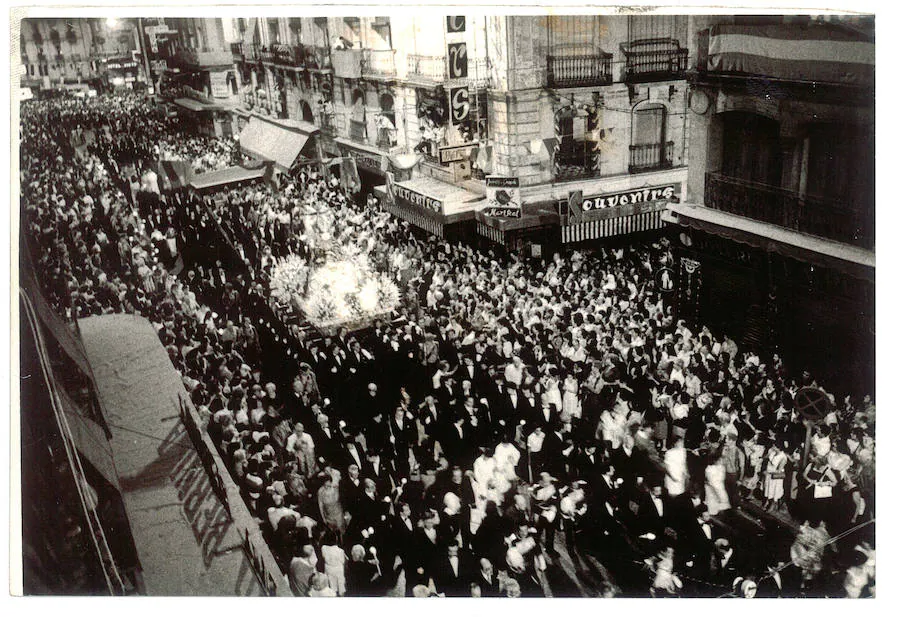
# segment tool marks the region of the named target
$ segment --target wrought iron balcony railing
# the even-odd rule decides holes
[[[634,173],[671,168],[673,163],[674,141],[668,141],[663,144],[659,143],[652,144],[630,145],[630,151],[629,172]]]
[[[704,202],[708,207],[794,230],[873,250],[875,245],[874,224],[874,211],[859,205],[800,195],[799,193],[770,185],[733,178],[718,173],[708,172],[706,176]]]
[[[687,66],[688,50],[681,47],[678,41],[674,39],[658,38],[638,40],[622,45],[622,51],[626,59],[625,72],[625,80],[630,82],[639,81],[649,81],[667,79],[676,79],[684,76]]]
[[[613,55],[604,53],[593,53],[591,54],[550,55],[547,58],[547,82],[549,87],[561,88],[574,87],[585,87],[612,84],[611,60]]]
[[[367,127],[364,121],[349,119],[349,136],[351,140],[360,143],[367,143]]]

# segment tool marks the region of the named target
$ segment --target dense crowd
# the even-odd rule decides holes
[[[806,430],[792,397],[801,386],[818,385],[808,373],[793,373],[777,358],[739,349],[733,340],[674,319],[655,284],[654,273],[672,259],[665,242],[556,254],[547,263],[491,254],[420,235],[370,202],[358,205],[336,185],[306,170],[276,189],[264,183],[205,196],[128,191],[128,173],[152,166],[162,134],[175,149],[194,147],[140,98],[103,97],[86,101],[34,102],[23,108],[23,225],[50,301],[69,319],[106,312],[138,312],[154,323],[197,408],[209,418],[209,430],[299,595],[384,595],[404,581],[407,595],[541,595],[542,574],[565,550],[574,562],[589,553],[654,595],[738,594],[795,595],[800,592],[855,596],[875,593],[872,527],[856,528],[874,517],[874,402],[833,399],[835,410],[814,428],[808,464],[800,466]],[[279,328],[290,311],[268,298],[268,278],[276,260],[293,252],[314,259],[332,244],[349,245],[396,278],[404,293],[396,314],[357,334],[310,337],[296,326]],[[803,523],[790,551],[765,564],[729,530],[729,514],[756,505]],[[75,159],[59,125],[101,136]],[[795,565],[776,572],[778,561]]]

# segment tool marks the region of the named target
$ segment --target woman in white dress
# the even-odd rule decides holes
[[[725,486],[725,482],[726,472],[720,449],[716,453],[714,461],[707,466],[705,472],[705,498],[704,502],[710,514],[715,515],[732,507]]]
[[[565,378],[563,385],[562,408],[561,419],[563,423],[567,423],[571,422],[572,418],[580,418],[581,414],[581,404],[578,397],[579,384],[577,379],[573,373],[568,373]]]

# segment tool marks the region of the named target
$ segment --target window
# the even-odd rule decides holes
[[[669,167],[672,163],[671,143],[666,143],[666,108],[660,104],[651,104],[635,110],[632,115],[632,134],[629,169],[632,173],[649,170]]]
[[[782,165],[779,141],[779,128],[778,123],[770,119],[756,114],[736,111],[723,114],[725,122],[722,149],[722,173],[731,178],[763,183],[772,186],[780,186]]]
[[[598,154],[596,150],[597,143],[592,137],[598,128],[596,114],[591,112],[580,112],[571,108],[566,108],[558,111],[557,125],[559,144],[559,149],[556,158],[556,163],[559,177],[580,177],[599,174],[600,170]]]

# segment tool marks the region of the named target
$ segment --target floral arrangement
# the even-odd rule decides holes
[[[304,294],[309,271],[309,267],[306,260],[300,256],[292,254],[276,262],[272,272],[270,284],[270,295],[280,303],[287,304],[294,302]]]
[[[282,303],[292,303],[303,311],[307,319],[317,327],[326,328],[343,324],[356,324],[392,311],[399,302],[399,290],[389,275],[375,271],[364,254],[344,247],[334,247],[328,253],[327,261],[323,265],[309,267],[305,260],[295,255],[290,256],[278,262],[274,267],[270,287],[271,296]]]

